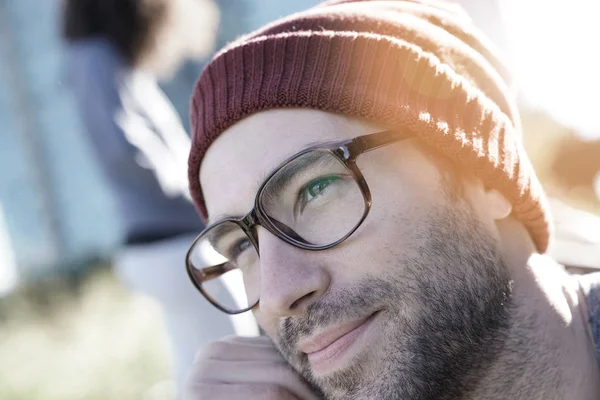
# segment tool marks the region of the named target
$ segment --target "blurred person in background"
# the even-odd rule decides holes
[[[169,78],[185,59],[205,57],[212,49],[218,22],[218,11],[210,0],[66,0],[64,7],[64,33],[67,43],[68,77],[90,140],[115,194],[125,229],[124,247],[118,254],[114,263],[117,277],[130,288],[154,297],[163,308],[167,331],[174,355],[176,381],[180,385],[197,349],[207,342],[230,333],[246,334],[255,332],[250,319],[236,330],[231,319],[199,299],[182,268],[186,252],[194,238],[203,227],[189,199],[186,177],[186,166],[190,140],[173,106],[158,86],[156,78]],[[222,284],[223,296],[229,296]]]

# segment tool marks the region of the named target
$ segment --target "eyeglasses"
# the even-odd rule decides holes
[[[257,228],[261,226],[285,242],[302,249],[311,250],[325,250],[338,245],[354,233],[368,215],[371,205],[371,192],[355,161],[358,155],[412,137],[412,133],[387,130],[341,141],[309,147],[281,163],[263,182],[256,195],[253,209],[246,216],[224,218],[207,227],[195,240],[186,256],[186,268],[191,281],[210,303],[225,313],[238,314],[254,308],[259,303],[260,277],[259,246]]]

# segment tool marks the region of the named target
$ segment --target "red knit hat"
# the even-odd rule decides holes
[[[216,55],[200,76],[193,94],[191,114],[193,138],[189,162],[190,189],[196,206],[205,219],[207,214],[199,179],[199,167],[208,147],[227,128],[250,114],[273,108],[311,108],[374,121],[388,128],[405,127],[416,133],[422,140],[473,172],[490,187],[498,189],[511,201],[516,216],[524,223],[541,253],[546,251],[550,238],[549,215],[544,194],[522,146],[519,117],[510,87],[509,75],[489,44],[472,25],[466,15],[454,7],[431,1],[404,1],[334,0],[275,22],[230,44]]]

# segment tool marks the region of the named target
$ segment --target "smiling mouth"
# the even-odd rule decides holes
[[[306,354],[313,370],[316,375],[325,375],[342,368],[351,362],[352,358],[362,350],[368,343],[367,338],[370,328],[379,312],[376,312],[366,317],[346,323],[330,329],[310,339],[299,344],[299,349]]]

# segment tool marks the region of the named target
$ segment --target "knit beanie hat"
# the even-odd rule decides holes
[[[199,168],[208,147],[224,130],[245,117],[262,110],[277,108],[311,108],[372,121],[388,128],[408,129],[426,143],[475,174],[489,187],[499,190],[512,203],[514,215],[526,226],[540,253],[547,251],[550,235],[549,213],[544,194],[522,145],[520,122],[509,75],[490,44],[471,24],[468,16],[455,6],[428,0],[333,0],[275,22],[233,42],[220,51],[202,73],[194,89],[191,108],[192,146],[189,161],[189,183],[195,205],[205,219],[207,214],[199,179]]]

